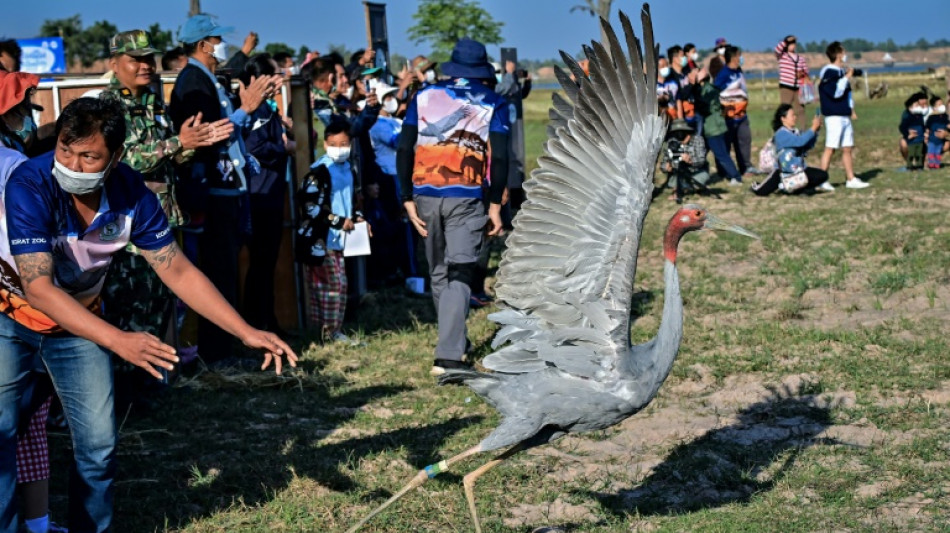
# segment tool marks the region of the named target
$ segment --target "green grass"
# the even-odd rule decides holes
[[[857,97],[856,169],[873,181],[872,189],[801,197],[754,197],[744,190],[723,190],[723,199],[699,198],[710,211],[761,234],[762,242],[705,232],[684,238],[679,256],[686,320],[681,354],[655,402],[623,425],[595,434],[570,437],[551,446],[560,454],[521,454],[481,478],[475,490],[485,532],[526,531],[552,524],[583,532],[670,531],[950,531],[950,412],[948,408],[950,297],[949,169],[915,174],[898,172],[897,125],[905,95],[919,83],[943,84],[920,75],[892,78],[890,98],[879,102]],[[365,347],[348,348],[301,343],[301,368],[280,380],[258,373],[237,382],[206,374],[170,392],[149,412],[133,412],[122,426],[116,504],[117,531],[343,531],[390,495],[420,468],[473,446],[498,423],[498,415],[465,387],[436,388],[428,372],[437,332],[431,301],[390,289],[365,300],[351,329],[362,332]],[[368,525],[366,531],[472,531],[460,476],[489,458],[483,456],[429,482]],[[636,282],[634,341],[641,342],[655,334],[663,304],[661,234],[676,205],[662,196],[652,207],[643,232]],[[549,94],[540,90],[526,101],[528,168],[534,168],[542,147]],[[754,81],[751,119],[756,148],[764,142],[777,96],[770,88],[765,99]],[[65,516],[66,436],[54,436],[53,513]],[[486,356],[494,329],[482,309],[469,317],[470,334],[478,356]],[[839,160],[833,160],[832,182],[844,182]]]

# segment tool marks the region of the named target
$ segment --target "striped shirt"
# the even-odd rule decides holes
[[[774,52],[779,63],[779,82],[780,86],[796,89],[799,88],[799,80],[803,77],[809,77],[807,59],[803,56],[799,54],[792,54],[787,51],[787,45],[785,41],[782,41],[775,47]]]

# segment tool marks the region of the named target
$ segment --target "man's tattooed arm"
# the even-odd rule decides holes
[[[15,255],[14,259],[21,279],[21,283],[24,289],[37,279],[45,276],[51,278],[53,273],[53,264],[52,255],[47,252],[35,252],[30,253]]]
[[[157,272],[170,268],[174,258],[178,255],[180,251],[177,243],[173,242],[168,245],[157,250],[141,250],[142,255],[153,269]]]

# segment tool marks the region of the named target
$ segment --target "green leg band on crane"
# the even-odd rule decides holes
[[[424,470],[430,479],[435,477],[440,473],[448,471],[449,467],[446,461],[443,460],[438,463],[431,465],[425,467]]]

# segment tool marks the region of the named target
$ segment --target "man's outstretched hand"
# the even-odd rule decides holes
[[[289,346],[274,333],[253,328],[241,338],[244,345],[251,348],[264,350],[264,361],[261,368],[263,370],[269,367],[272,361],[274,362],[276,374],[282,373],[283,356],[286,358],[291,367],[295,367],[298,359],[296,354],[291,350]]]

